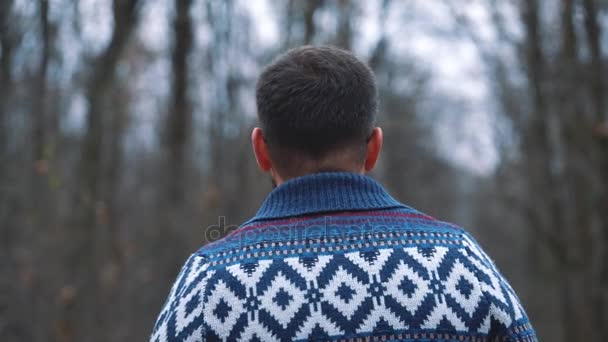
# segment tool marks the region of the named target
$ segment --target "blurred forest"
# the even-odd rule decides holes
[[[226,225],[237,225],[253,214],[270,188],[270,180],[256,169],[249,145],[249,131],[255,124],[254,84],[261,67],[286,48],[307,44],[331,44],[350,49],[367,61],[377,74],[381,97],[380,125],[385,129],[385,145],[378,169],[373,173],[396,198],[433,216],[465,226],[477,237],[519,294],[543,341],[608,341],[608,2],[601,0],[283,0],[279,1],[211,0],[1,0],[0,9],[0,341],[145,341],[171,284],[186,257],[209,239],[205,229],[225,218]],[[435,65],[463,69],[457,50],[463,46],[473,51],[475,72],[462,82],[446,80]],[[427,42],[443,47],[421,56],[416,49]],[[483,94],[481,102],[465,94]]]

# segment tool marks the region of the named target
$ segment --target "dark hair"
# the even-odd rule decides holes
[[[287,167],[294,158],[306,158],[317,160],[336,149],[352,147],[359,148],[361,158],[365,156],[367,138],[371,134],[375,121],[378,104],[375,77],[369,67],[360,61],[350,52],[334,47],[322,47],[304,46],[287,51],[263,69],[256,88],[256,97],[258,117],[272,160],[280,167]]]

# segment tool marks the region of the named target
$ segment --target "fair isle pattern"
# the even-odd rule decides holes
[[[224,239],[206,246],[190,257],[178,276],[153,330],[151,341],[350,341],[537,341],[533,330],[513,290],[474,240],[460,228],[435,220],[408,207],[395,205],[391,198],[378,195],[378,208],[368,206],[361,208],[346,200],[346,209],[365,211],[291,217],[298,214],[298,208],[288,208],[290,215],[281,215],[280,211],[268,209],[268,200],[255,218]]]
[[[378,338],[410,334],[412,338],[444,333],[455,340],[485,341],[490,334],[502,334],[504,340],[522,341],[533,340],[530,330],[521,328],[526,322],[522,309],[512,290],[495,270],[490,262],[471,240],[463,237],[463,247],[417,246],[356,251],[349,253],[275,259],[251,260],[210,271],[202,256],[195,254],[189,260],[180,275],[157,324],[152,341],[199,341],[204,337],[210,340],[268,341],[317,340],[346,340],[360,336],[366,336]],[[191,281],[195,279],[201,279],[195,287]],[[201,313],[205,320],[197,320]]]

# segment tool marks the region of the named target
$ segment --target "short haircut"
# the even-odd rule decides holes
[[[331,152],[347,148],[359,149],[358,155],[363,163],[368,139],[373,129],[377,113],[378,99],[375,77],[370,68],[349,52],[335,47],[324,47],[304,46],[290,50],[279,56],[269,65],[265,67],[259,78],[256,88],[256,98],[258,118],[272,159],[279,169],[288,169],[290,165],[294,165],[294,158],[306,158],[312,160],[319,160]]]

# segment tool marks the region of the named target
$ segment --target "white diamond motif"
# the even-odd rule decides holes
[[[462,307],[471,318],[483,295],[478,281],[474,274],[460,262],[457,258],[448,277],[445,282],[447,293],[450,296]],[[472,287],[468,298],[456,287],[461,279],[464,278]]]
[[[387,293],[395,299],[413,315],[414,315],[422,303],[426,296],[428,294],[432,292],[429,287],[429,282],[424,279],[411,268],[402,261],[401,261],[391,277],[386,283]],[[416,287],[416,288],[412,294],[406,294],[399,288],[401,283],[406,279],[410,280]]]
[[[367,286],[356,279],[340,266],[326,287],[322,289],[323,299],[339,311],[350,320],[353,315],[365,299],[367,294]],[[341,286],[347,286],[353,293],[350,299],[346,300],[342,298],[337,293]]]
[[[209,327],[215,331],[220,338],[225,339],[228,337],[240,315],[245,312],[243,301],[234,294],[222,280],[220,279],[208,299],[208,303],[204,307],[204,316]],[[226,317],[221,318],[216,315],[215,311],[222,300],[226,303],[230,309]]]
[[[305,292],[299,289],[294,285],[279,271],[276,277],[272,280],[271,285],[262,295],[261,300],[261,308],[265,309],[270,314],[285,328],[295,315],[300,308],[305,302]],[[286,292],[290,297],[287,304],[283,307],[275,302],[275,298],[281,290]]]
[[[192,290],[184,297],[175,299],[178,304],[175,311],[176,319],[176,334],[178,334],[191,323],[197,317],[202,313],[203,307],[202,302],[206,284],[208,278],[213,275],[213,271],[205,275],[205,276],[200,282],[196,283],[196,287]],[[189,302],[196,299],[198,296],[198,305],[188,314],[186,308]]]

